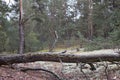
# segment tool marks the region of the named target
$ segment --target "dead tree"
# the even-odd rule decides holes
[[[75,54],[65,53],[66,54],[58,53],[47,52],[41,53],[43,52],[37,52],[39,53],[24,54],[17,54],[5,55],[1,55],[0,58],[0,65],[6,65],[16,63],[25,63],[29,62],[42,61],[49,61],[56,62],[60,62],[60,59],[64,64],[64,62],[67,63],[76,63],[80,62],[85,63],[100,62],[102,61],[100,60],[105,61],[109,61],[111,62],[116,61],[120,61],[120,54],[118,53],[113,53],[115,52],[111,53],[111,52],[106,53],[108,52],[104,52],[94,53],[96,52],[86,53]]]

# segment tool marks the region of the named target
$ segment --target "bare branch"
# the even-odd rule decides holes
[[[23,67],[19,69],[24,72],[31,70],[32,71],[38,71],[39,70],[47,72],[51,74],[56,78],[59,80],[64,80],[61,78],[55,73],[51,71],[45,69],[39,68],[27,68]]]
[[[50,51],[51,53],[54,48],[58,40],[58,36],[57,31],[54,32],[55,38],[54,43],[52,45],[49,51]]]
[[[34,14],[32,14],[30,15],[22,20],[22,22],[23,26],[27,21],[31,19],[32,16],[33,18]]]
[[[85,64],[82,65],[81,63],[80,67],[81,65],[80,70],[83,74],[85,76],[86,80],[89,80],[87,76],[84,72],[83,69],[82,69]]]
[[[107,75],[109,75],[108,72],[108,65],[106,61],[104,64],[105,69],[105,73],[107,80],[109,80],[109,76]]]

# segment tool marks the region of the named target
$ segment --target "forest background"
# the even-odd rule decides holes
[[[56,39],[57,41],[54,48],[64,48],[64,49],[68,48],[72,46],[77,46],[86,50],[104,49],[113,48],[119,48],[120,42],[120,1],[118,0],[23,0],[23,17],[24,25],[23,25],[25,33],[24,38],[25,36],[25,43],[24,48],[25,46],[25,52],[34,52],[43,50],[47,50],[46,49],[50,51],[54,44]],[[0,52],[9,52],[14,53],[18,52],[19,46],[19,2],[18,0],[14,0],[14,3],[7,3],[3,0],[0,0]],[[56,36],[57,33],[57,38]]]

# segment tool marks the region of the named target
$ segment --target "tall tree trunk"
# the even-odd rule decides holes
[[[19,18],[19,52],[17,53],[22,54],[24,53],[24,40],[25,42],[24,37],[24,30],[22,21],[23,17],[23,13],[22,4],[22,0],[19,0],[19,11],[20,9]]]
[[[92,20],[93,10],[93,1],[92,0],[88,0],[88,5],[89,3],[88,8],[89,12],[88,10],[89,14],[88,12],[88,37],[91,41],[93,37],[93,24]]]

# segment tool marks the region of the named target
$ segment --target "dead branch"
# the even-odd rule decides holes
[[[29,16],[23,19],[22,20],[22,24],[25,25],[25,23],[31,19],[34,15],[35,14],[30,14]]]
[[[84,72],[82,68],[83,68],[84,64],[83,65],[81,64],[80,70],[84,76],[85,76],[86,80],[90,80],[89,79],[85,73]]]
[[[49,70],[44,69],[40,68],[29,68],[23,67],[19,69],[24,72],[31,70],[29,71],[36,71],[41,70],[39,71],[44,71],[51,74],[56,78],[59,80],[64,80],[61,78],[55,73]]]
[[[54,43],[52,45],[49,51],[50,52],[52,52],[55,47],[56,44],[58,40],[58,36],[57,31],[54,32],[55,38]]]
[[[105,69],[105,73],[107,80],[110,80],[108,74],[109,76],[108,71],[108,65],[106,61],[105,64],[103,62]]]

